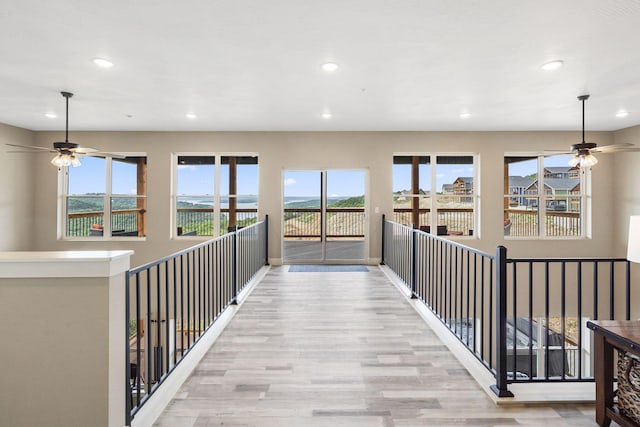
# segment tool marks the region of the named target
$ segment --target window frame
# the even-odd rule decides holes
[[[467,230],[473,233],[460,235],[448,234],[448,236],[458,239],[478,239],[480,235],[480,214],[481,196],[480,175],[479,171],[480,167],[480,157],[479,153],[469,152],[413,152],[409,153],[405,152],[393,153],[392,158],[392,165],[395,165],[395,157],[427,157],[430,170],[430,182],[429,195],[425,197],[418,194],[411,194],[412,199],[417,198],[428,198],[429,220],[429,224],[436,224],[436,227],[430,228],[430,233],[437,234],[438,226],[438,198],[444,196],[438,193],[441,189],[438,188],[438,158],[447,157],[471,157],[473,170],[473,184],[472,193],[467,196],[472,197],[472,204],[473,208],[471,225],[472,229]],[[419,176],[419,170],[411,173]],[[418,181],[418,188],[421,189],[421,183]],[[418,168],[421,163],[418,161]],[[416,228],[420,225],[416,223]],[[395,214],[395,205],[393,208]]]
[[[222,211],[221,200],[225,198],[238,200],[238,194],[230,195],[228,190],[221,190],[223,158],[234,157],[254,157],[258,159],[256,165],[258,169],[256,182],[258,194],[255,195],[257,204],[256,211],[256,218],[259,214],[259,195],[260,191],[259,166],[259,154],[254,152],[173,152],[171,156],[172,161],[171,178],[171,190],[170,201],[171,205],[170,236],[171,240],[204,240],[214,238],[222,235],[220,231],[222,220]],[[213,234],[209,235],[188,235],[178,234],[178,220],[177,216],[178,202],[178,198],[185,195],[178,194],[178,159],[181,157],[214,157],[213,188]]]
[[[578,176],[580,189],[580,193],[575,195],[569,193],[565,194],[567,201],[577,198],[580,202],[580,227],[578,235],[550,235],[546,233],[547,212],[554,212],[547,208],[548,201],[545,189],[545,179],[544,172],[546,168],[555,166],[545,166],[544,159],[555,156],[537,152],[505,152],[503,158],[503,180],[508,187],[502,189],[503,195],[503,209],[510,209],[504,202],[509,198],[514,198],[515,194],[510,194],[510,189],[508,184],[510,175],[507,166],[506,159],[516,157],[536,159],[537,165],[536,171],[538,177],[537,194],[531,196],[538,200],[537,207],[537,235],[515,236],[511,234],[504,236],[506,240],[585,240],[591,238],[592,189],[591,178],[591,168],[579,168]],[[527,197],[525,191],[517,197]],[[558,154],[556,156],[568,156],[565,154]]]
[[[122,156],[126,158],[131,157],[142,157],[146,159],[145,165],[148,164],[148,155],[144,152],[113,152],[113,153],[97,156],[90,156],[104,159],[105,163],[105,191],[102,196],[103,206],[102,210],[103,220],[103,235],[69,236],[67,227],[68,215],[68,201],[69,197],[83,197],[79,195],[74,196],[69,194],[69,170],[73,166],[65,166],[58,168],[58,204],[57,239],[65,241],[142,241],[146,240],[147,234],[147,227],[145,226],[145,234],[142,236],[113,236],[112,233],[111,221],[112,211],[111,203],[114,198],[123,198],[128,197],[121,194],[114,194],[112,190],[113,184],[112,180],[113,174],[112,162]],[[145,188],[145,194],[132,196],[130,197],[144,198],[146,207],[142,210],[145,217],[145,224],[147,223],[148,209],[145,202],[148,198],[148,188]],[[148,165],[145,169],[145,182],[148,182]]]

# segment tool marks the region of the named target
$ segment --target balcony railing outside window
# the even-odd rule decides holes
[[[82,212],[80,213],[72,213],[68,214],[67,225],[67,237],[80,237],[103,236],[104,212]],[[145,209],[131,209],[127,210],[115,210],[111,212],[111,224],[112,234],[114,237],[126,235],[131,236],[139,236],[140,227],[138,226],[140,217],[145,215]]]
[[[326,209],[326,237],[330,240],[357,239],[363,239],[365,235],[365,208],[351,207],[353,208],[332,208],[330,207]],[[288,240],[318,240],[322,237],[321,230],[321,208],[286,208],[284,211],[284,238]]]
[[[579,212],[560,212],[546,211],[545,236],[556,237],[577,237],[581,235],[581,218]],[[473,235],[474,214],[473,209],[438,209],[438,226],[446,226],[449,235]],[[538,236],[538,210],[530,210],[510,209],[505,211],[511,223],[510,236],[517,237],[531,237]],[[393,221],[408,226],[412,226],[412,210],[408,208],[394,208]],[[420,209],[420,224],[430,226],[430,209]]]

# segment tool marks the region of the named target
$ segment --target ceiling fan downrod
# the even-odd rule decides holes
[[[73,96],[73,93],[62,91],[61,93],[64,98],[65,96],[66,102],[66,116],[65,137],[65,142],[69,143],[68,142],[68,133],[69,125],[68,121],[69,113],[69,98]]]
[[[582,103],[582,144],[586,144],[585,137],[585,101],[591,96],[587,94],[584,95],[578,96],[578,98]]]

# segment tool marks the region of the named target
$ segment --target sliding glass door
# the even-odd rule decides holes
[[[284,202],[283,207],[283,258],[285,262],[311,262],[364,263],[367,258],[366,231],[368,227],[366,213],[366,172],[362,170],[331,170],[297,171],[290,170],[283,173]]]

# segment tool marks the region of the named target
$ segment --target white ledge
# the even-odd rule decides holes
[[[130,250],[115,250],[113,251],[69,251],[15,252],[0,252],[0,278],[52,278],[75,277],[110,277],[127,271],[130,267],[130,258],[134,251]]]

